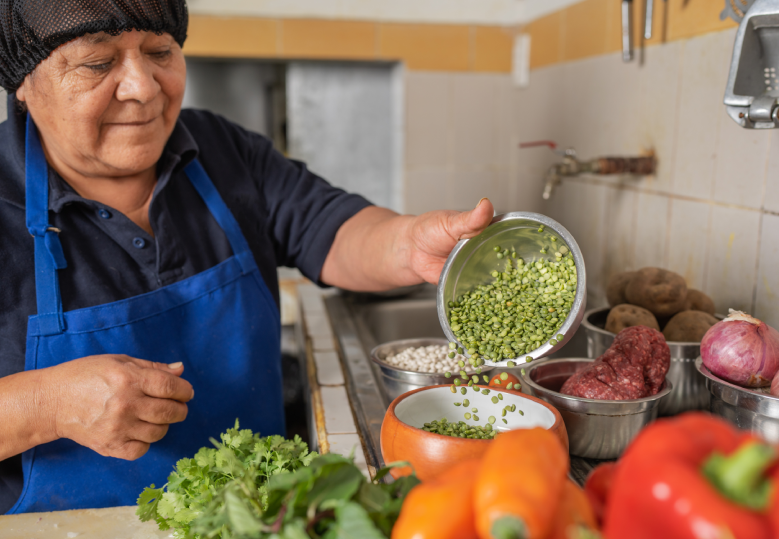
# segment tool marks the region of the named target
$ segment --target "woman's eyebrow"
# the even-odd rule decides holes
[[[88,44],[93,45],[107,42],[112,40],[118,36],[112,36],[103,32],[92,34],[86,34],[83,38]]]

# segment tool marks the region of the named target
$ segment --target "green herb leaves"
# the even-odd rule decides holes
[[[176,538],[209,539],[382,539],[389,537],[406,495],[419,482],[415,476],[403,477],[390,484],[379,483],[390,468],[380,470],[374,483],[367,479],[350,459],[336,454],[316,455],[297,437],[292,441],[277,437],[261,438],[247,430],[239,431],[237,426],[223,434],[216,449],[203,448],[191,459],[182,459],[169,478],[167,490],[148,487],[139,497],[137,515],[144,521],[154,518],[162,529],[174,528]],[[396,462],[393,467],[409,465]]]
[[[318,454],[308,452],[308,446],[297,436],[292,440],[287,440],[280,436],[261,437],[248,429],[239,430],[239,423],[236,419],[235,427],[222,434],[221,444],[212,439],[215,448],[202,447],[193,458],[185,458],[178,461],[175,471],[169,476],[167,485],[158,489],[153,485],[145,489],[138,498],[138,508],[136,513],[142,521],[156,520],[161,530],[172,528],[176,530],[177,537],[186,537],[190,530],[191,524],[216,497],[224,504],[223,490],[228,483],[235,480],[244,480],[248,487],[257,492],[259,503],[265,503],[267,496],[267,483],[271,477],[307,466]]]

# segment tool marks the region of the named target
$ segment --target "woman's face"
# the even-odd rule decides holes
[[[59,47],[28,76],[17,91],[17,98],[25,103],[39,130],[47,158],[55,167],[64,166],[84,176],[103,177],[121,177],[136,174],[155,166],[174,127],[179,114],[185,88],[186,68],[181,48],[169,34],[157,35],[150,32],[130,31],[114,36],[103,33],[86,35]]]

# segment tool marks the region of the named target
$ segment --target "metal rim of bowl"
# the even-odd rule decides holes
[[[582,362],[591,363],[597,360],[593,358],[559,358],[541,362],[525,368],[525,372],[521,374],[522,380],[535,391],[539,394],[548,394],[563,403],[570,404],[569,411],[583,412],[595,415],[627,415],[643,413],[654,406],[660,400],[671,393],[674,385],[666,379],[657,394],[639,399],[621,400],[603,400],[583,398],[564,394],[545,388],[531,379],[530,374],[538,368],[560,363],[574,362]],[[612,409],[615,407],[630,408],[634,406],[640,408],[626,413]],[[593,413],[607,411],[604,409],[611,409],[611,413]]]
[[[615,337],[617,334],[596,326],[589,321],[589,317],[593,314],[605,311],[610,311],[612,307],[607,307],[605,308],[597,308],[586,311],[582,323],[586,329],[600,334]],[[699,347],[701,343],[694,341],[667,341],[668,345],[689,346],[695,346]],[[714,316],[720,320],[724,319],[724,315],[716,314]]]
[[[403,375],[415,375],[435,377],[444,377],[444,373],[415,371],[398,368],[390,364],[383,359],[379,357],[378,352],[380,349],[390,344],[395,344],[409,348],[416,348],[435,345],[444,346],[448,346],[448,340],[441,338],[417,338],[413,339],[406,339],[391,341],[378,345],[371,350],[370,355],[371,360],[381,368],[396,372],[401,376],[401,380]],[[481,368],[483,374],[488,371],[494,370],[492,366],[483,365]],[[476,374],[475,372],[470,374]]]
[[[562,325],[557,331],[565,336],[563,341],[553,346],[547,341],[539,347],[529,353],[525,353],[520,358],[506,359],[499,362],[495,362],[485,359],[485,366],[500,367],[508,367],[507,362],[512,361],[519,365],[527,362],[522,359],[529,356],[534,360],[540,359],[562,348],[572,337],[581,321],[581,316],[577,324],[577,315],[581,313],[586,303],[586,270],[582,253],[577,243],[569,231],[558,222],[544,215],[531,212],[510,212],[493,217],[490,226],[503,221],[523,219],[532,221],[551,229],[561,237],[572,254],[577,272],[577,287],[572,307]],[[459,254],[468,242],[476,240],[489,229],[489,225],[481,234],[473,238],[459,241],[451,252],[442,270],[437,287],[436,300],[439,321],[447,338],[462,347],[468,356],[466,347],[455,336],[450,326],[446,311],[446,301],[444,297],[444,285],[454,262]],[[487,242],[489,238],[482,241]]]
[[[753,412],[774,418],[779,419],[779,397],[774,396],[766,393],[760,393],[737,385],[722,379],[713,374],[703,363],[702,358],[698,357],[695,362],[696,370],[706,378],[706,383],[709,390],[712,395],[728,404],[742,408],[746,408]],[[731,398],[723,392],[723,388],[735,392],[736,398]]]

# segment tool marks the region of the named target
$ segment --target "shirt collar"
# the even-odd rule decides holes
[[[154,197],[170,182],[172,176],[198,157],[199,149],[193,136],[183,122],[179,119],[166,145],[162,155],[157,164],[158,183],[155,188]],[[50,187],[49,202],[49,209],[57,214],[68,204],[76,202],[95,207],[103,207],[99,203],[84,198],[77,194],[73,188],[63,180],[61,176],[49,166],[49,183]]]

